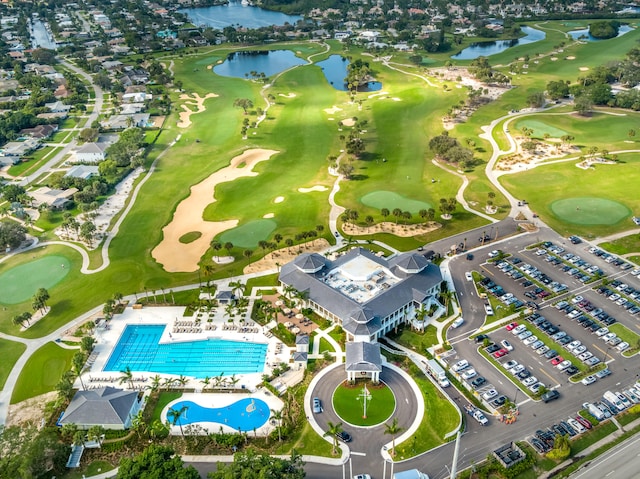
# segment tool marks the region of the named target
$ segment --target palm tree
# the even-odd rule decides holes
[[[243,292],[245,287],[245,284],[238,280],[239,281],[234,281],[229,283],[229,287],[233,288],[232,289],[232,292],[235,296],[237,291]]]
[[[174,426],[178,424],[182,435],[184,438],[184,435],[181,422],[179,422],[182,416],[185,415],[189,407],[185,405],[179,409],[169,408],[167,415],[167,419],[169,419],[171,424]]]
[[[392,212],[393,215],[396,219],[396,224],[397,224],[399,217],[402,216],[403,213],[401,209],[397,208],[394,208]]]
[[[277,410],[271,409],[271,413],[273,420],[277,421],[277,429],[279,438],[279,442],[281,442],[281,422],[283,418],[282,410]]]
[[[342,423],[338,423],[334,424],[329,420],[327,424],[328,430],[324,433],[323,437],[331,437],[333,442],[332,447],[333,445],[332,453],[337,454],[338,445],[338,441],[337,434],[343,431]]]
[[[381,210],[381,214],[386,221],[386,217],[389,216],[390,212],[389,209],[385,208],[382,208]]]
[[[72,364],[73,370],[80,382],[82,390],[86,389],[82,380],[81,374],[85,364],[86,360],[84,353],[78,352],[72,357]]]
[[[188,378],[186,376],[182,375],[180,375],[179,378],[176,378],[175,381],[180,387],[184,387],[187,383],[188,382]]]
[[[129,366],[128,366],[123,370],[119,372],[123,375],[119,378],[119,383],[122,384],[126,382],[129,382],[130,389],[134,390],[133,379],[133,373]]]
[[[393,457],[395,454],[395,441],[396,435],[400,433],[404,429],[398,426],[398,420],[395,416],[390,424],[385,424],[385,429],[384,434],[388,434],[392,436],[392,448],[390,453]]]
[[[150,390],[153,392],[158,390],[160,387],[162,382],[162,378],[157,374],[151,378]]]
[[[203,390],[206,390],[209,386],[211,383],[211,378],[208,376],[205,377],[205,378],[200,381],[203,385]]]

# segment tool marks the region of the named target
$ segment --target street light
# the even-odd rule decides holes
[[[607,359],[608,357],[608,353],[611,348],[611,346],[608,346],[605,353],[604,362],[606,366]]]

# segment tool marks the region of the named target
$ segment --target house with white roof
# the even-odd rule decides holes
[[[75,161],[79,163],[86,163],[93,164],[98,163],[106,158],[106,150],[109,145],[105,143],[84,143],[75,153]]]

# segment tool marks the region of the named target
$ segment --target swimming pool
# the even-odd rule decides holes
[[[216,408],[205,407],[192,401],[179,401],[169,408],[178,411],[183,407],[187,407],[185,413],[177,420],[176,425],[186,425],[199,422],[215,422],[232,428],[239,431],[251,431],[264,425],[270,417],[270,409],[267,403],[260,399],[254,398],[245,398],[224,407]],[[171,418],[165,418],[171,422]]]
[[[267,344],[217,339],[178,342],[158,344],[166,325],[127,325],[107,362],[104,371],[122,371],[128,367],[135,372],[149,372],[188,376],[199,378],[263,372],[267,348]]]

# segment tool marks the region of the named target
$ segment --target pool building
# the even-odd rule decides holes
[[[443,278],[439,267],[417,253],[400,254],[389,259],[381,258],[364,248],[355,248],[335,260],[330,260],[316,253],[305,253],[283,266],[279,278],[281,286],[290,286],[304,294],[303,306],[311,308],[319,315],[340,325],[346,332],[348,341],[374,342],[399,325],[416,321],[416,312],[422,308],[429,309],[434,305],[435,315],[441,314],[444,309],[436,297]],[[425,322],[431,318],[424,317]],[[424,321],[419,327],[424,327]]]

